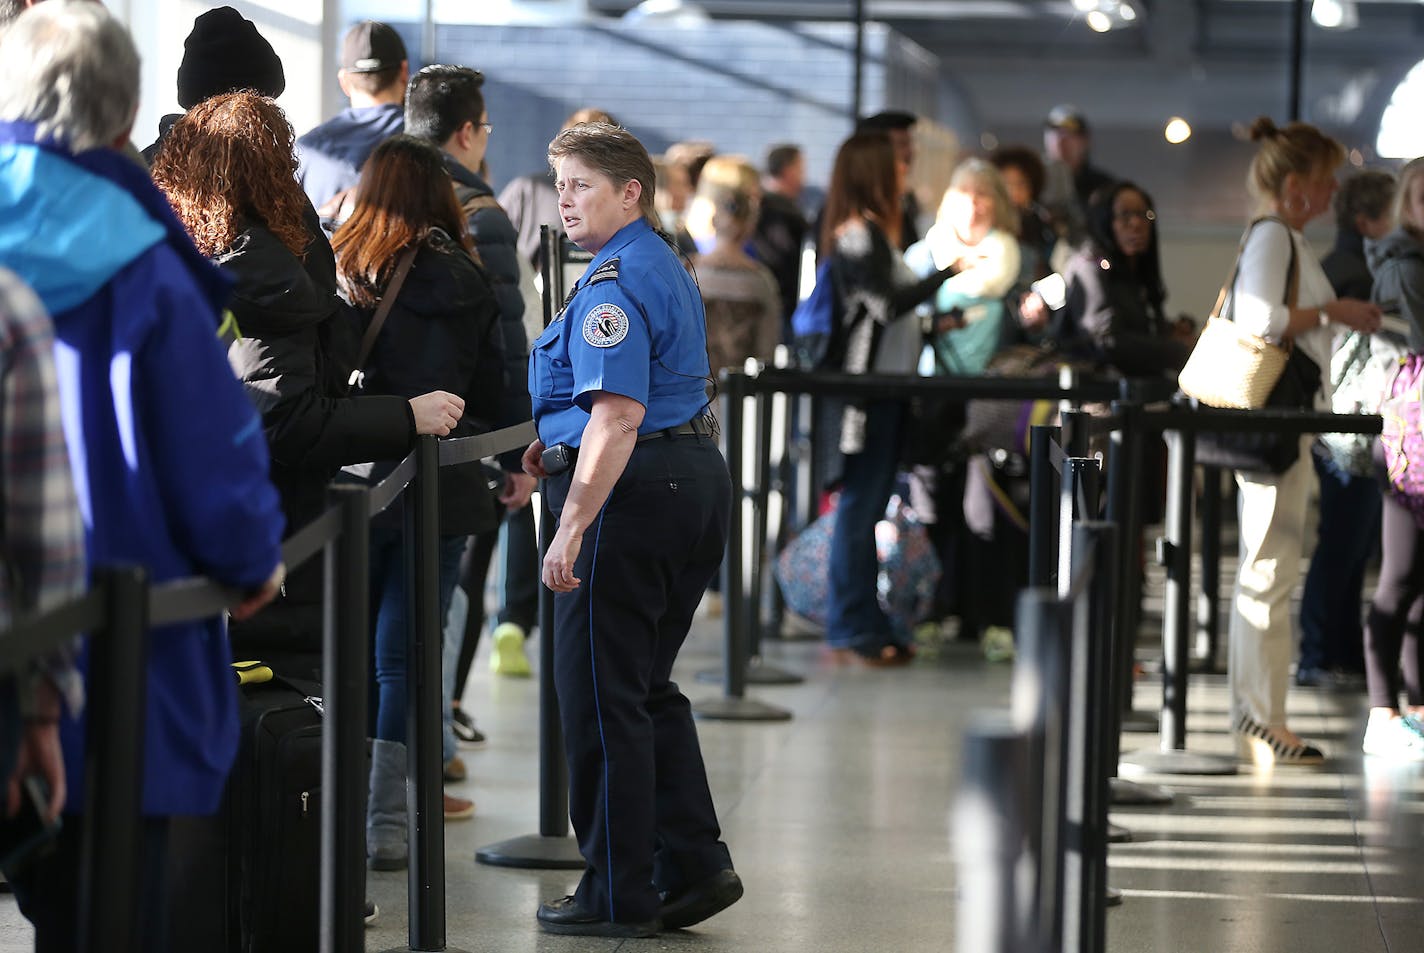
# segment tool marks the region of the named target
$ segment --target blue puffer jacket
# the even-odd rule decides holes
[[[201,574],[243,591],[259,588],[277,565],[283,523],[258,416],[233,377],[215,332],[229,283],[194,248],[163,197],[137,165],[113,150],[97,149],[75,155],[51,143],[39,143],[29,124],[0,123],[0,261],[34,287],[55,321],[57,365],[66,438],[86,534],[86,556],[91,567],[126,563],[144,566],[154,583]],[[211,813],[216,808],[237,748],[237,713],[231,654],[221,618],[151,629],[144,728],[143,809],[149,815]],[[68,719],[60,727],[72,812],[84,803],[83,720]]]

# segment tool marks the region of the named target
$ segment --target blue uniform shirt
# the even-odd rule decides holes
[[[589,264],[566,307],[534,343],[529,362],[529,386],[539,438],[547,446],[563,443],[579,447],[596,391],[614,393],[634,399],[647,409],[639,434],[685,424],[705,409],[708,366],[704,309],[697,285],[674,253],[643,218],[620,229]]]

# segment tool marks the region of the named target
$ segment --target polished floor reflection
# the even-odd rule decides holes
[[[984,662],[974,647],[955,642],[904,670],[848,670],[831,666],[814,642],[772,642],[767,656],[808,677],[803,685],[752,688],[753,696],[791,710],[793,719],[778,723],[701,722],[700,733],[727,839],[748,889],[742,902],[701,926],[650,940],[591,940],[541,935],[532,916],[539,900],[567,892],[577,878],[571,873],[493,868],[473,863],[475,848],[537,829],[537,683],[491,677],[479,658],[467,698],[490,744],[464,753],[472,779],[450,789],[477,801],[476,817],[447,828],[449,948],[503,953],[659,949],[769,953],[911,953],[955,950],[956,896],[950,825],[964,727],[977,712],[1005,704],[1011,666]],[[1110,850],[1110,883],[1123,892],[1124,903],[1108,913],[1108,949],[1117,953],[1339,953],[1418,953],[1424,941],[1424,766],[1390,766],[1358,753],[1366,706],[1362,696],[1292,689],[1292,725],[1328,748],[1325,767],[1209,777],[1153,778],[1178,794],[1169,807],[1115,809],[1112,818],[1134,837]],[[1190,692],[1189,750],[1229,754],[1224,679],[1194,675]],[[406,943],[406,874],[371,874],[368,890],[383,912],[367,936],[368,950],[387,950]],[[720,688],[696,679],[695,672],[720,665],[720,631],[699,621],[678,675],[693,700],[717,697]],[[7,896],[0,899],[0,952],[30,949],[29,932]],[[1153,675],[1137,685],[1137,709],[1151,712],[1161,700]],[[1155,735],[1128,734],[1123,749],[1156,746]]]

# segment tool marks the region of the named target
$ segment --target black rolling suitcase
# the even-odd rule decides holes
[[[172,949],[224,953],[310,953],[318,948],[321,788],[321,718],[317,688],[278,681],[240,691],[241,743],[220,811],[209,817],[175,818],[170,837],[170,919],[174,925]]]

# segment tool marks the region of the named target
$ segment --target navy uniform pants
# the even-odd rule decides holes
[[[675,894],[732,864],[716,818],[689,703],[669,676],[702,595],[722,560],[730,509],[730,482],[727,467],[713,439],[689,435],[639,442],[601,513],[587,529],[574,574],[583,582],[574,592],[556,594],[554,626],[555,677],[570,777],[570,817],[587,867],[575,895],[581,905],[614,921],[640,922],[657,916],[661,893]],[[561,513],[572,473],[547,480],[552,513]]]

